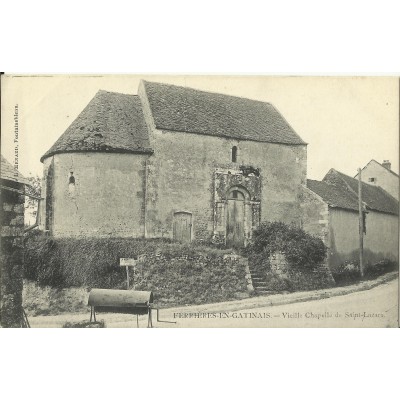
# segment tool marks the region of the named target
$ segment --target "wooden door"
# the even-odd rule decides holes
[[[227,204],[227,228],[226,237],[227,245],[233,247],[240,247],[244,246],[244,199],[228,199]]]
[[[178,212],[174,214],[174,218],[173,231],[174,240],[185,243],[191,242],[192,215],[192,214],[185,212]]]

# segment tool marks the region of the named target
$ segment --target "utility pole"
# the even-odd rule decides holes
[[[363,211],[362,194],[362,189],[361,172],[361,168],[358,168],[358,197],[359,219],[359,253],[360,269],[360,273],[361,277],[364,277],[364,272],[363,251],[363,247],[364,225]]]

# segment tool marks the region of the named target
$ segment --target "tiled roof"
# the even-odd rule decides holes
[[[41,161],[45,158],[58,153],[85,151],[144,153],[152,152],[149,142],[149,137],[139,97],[135,95],[129,95],[104,91],[99,91],[79,115],[50,149],[42,156]]]
[[[262,142],[280,143],[285,144],[304,145],[305,143],[273,105],[268,103],[244,98],[215,93],[206,92],[189,88],[177,86],[144,81],[144,86],[156,128],[166,130],[184,132]]]
[[[353,210],[358,211],[358,200],[350,190],[330,184],[326,182],[322,181],[311,180],[307,179],[307,187],[318,195],[327,203],[332,207],[336,207],[340,208]]]
[[[323,181],[307,180],[307,187],[318,195],[332,207],[335,207],[358,211],[358,180],[332,169],[331,169],[324,178]],[[378,186],[362,183],[362,200],[368,209],[395,215],[399,215],[399,204],[397,200],[384,190]]]
[[[22,174],[15,170],[11,163],[9,163],[1,154],[1,179],[22,183],[29,185],[28,181]]]

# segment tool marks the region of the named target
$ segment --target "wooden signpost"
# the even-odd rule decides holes
[[[133,270],[133,280],[134,282],[134,277],[136,273],[137,263],[143,261],[144,257],[144,256],[141,255],[133,258],[120,258],[120,267],[124,267],[126,268],[127,284],[127,290],[129,290],[130,283],[130,279],[129,268],[131,267],[135,268]]]

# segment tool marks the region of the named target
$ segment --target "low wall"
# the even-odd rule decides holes
[[[220,250],[201,246],[170,243],[157,240],[133,239],[58,239],[38,236],[27,239],[25,253],[25,277],[44,286],[48,286],[59,289],[73,287],[126,289],[126,270],[119,266],[119,258],[130,258],[140,255],[141,259],[134,271],[131,267],[131,288],[153,291],[155,302],[160,305],[177,305],[210,303],[248,297],[246,274],[246,263],[239,257],[232,255],[229,250]]]
[[[272,274],[285,283],[288,290],[308,290],[325,288],[334,286],[335,283],[329,268],[326,264],[322,264],[311,267],[309,266],[303,266],[291,265],[286,259],[284,254],[278,252],[273,254],[269,258],[268,263]],[[266,279],[267,286],[269,285],[268,276]]]

